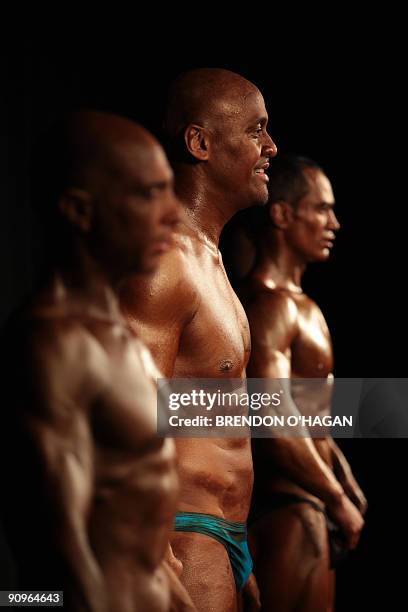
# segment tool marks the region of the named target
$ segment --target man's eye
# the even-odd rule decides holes
[[[160,186],[155,186],[144,190],[143,195],[146,199],[153,199],[158,197],[162,194],[163,190],[164,189]]]

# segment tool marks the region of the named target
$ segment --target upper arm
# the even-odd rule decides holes
[[[89,382],[92,378],[89,348],[78,330],[61,331],[61,329],[45,329],[36,330],[25,349],[25,358],[19,373],[24,392],[16,399],[19,423],[16,433],[18,445],[25,444],[24,455],[29,462],[27,470],[42,492],[42,500],[51,505],[52,516],[71,524],[85,521],[91,503],[94,471],[93,466],[93,448],[89,414],[90,391]]]
[[[251,356],[248,368],[248,374],[253,377],[284,378],[289,378],[291,374],[290,358],[291,359],[290,351],[292,343],[298,331],[297,322],[297,308],[295,302],[288,295],[278,291],[268,292],[264,291],[257,293],[253,301],[246,306],[251,334]]]
[[[180,339],[185,327],[193,318],[197,308],[197,297],[184,255],[179,249],[174,249],[163,257],[158,271],[152,276],[136,275],[124,284],[121,290],[121,307],[132,329],[143,341],[149,348],[160,371],[169,378],[172,374],[179,348]]]

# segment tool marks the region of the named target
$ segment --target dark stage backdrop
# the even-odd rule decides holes
[[[7,160],[2,163],[1,283],[2,293],[0,317],[2,322],[31,287],[41,249],[29,209],[28,166],[31,144],[59,111],[84,106],[124,113],[157,132],[167,83],[181,71],[196,66],[217,66],[235,70],[256,83],[264,94],[270,117],[269,131],[281,151],[308,155],[323,165],[333,183],[337,204],[336,212],[342,225],[330,262],[309,267],[304,287],[321,306],[332,332],[336,362],[336,375],[346,377],[406,377],[406,360],[399,357],[406,344],[405,289],[406,205],[403,201],[404,169],[394,147],[402,126],[402,106],[393,48],[389,48],[387,58],[372,40],[350,48],[343,42],[343,53],[335,54],[337,41],[326,40],[321,49],[301,48],[289,60],[286,47],[225,45],[215,52],[174,51],[171,41],[160,42],[161,51],[152,56],[132,42],[111,45],[108,41],[67,51],[55,39],[52,44],[28,44],[10,57],[6,110],[1,115],[8,132]],[[404,609],[405,583],[399,579],[395,556],[407,549],[408,541],[404,524],[403,488],[408,440],[352,440],[341,443],[370,502],[367,523],[359,548],[338,572],[338,610],[368,609],[388,600],[388,609]]]

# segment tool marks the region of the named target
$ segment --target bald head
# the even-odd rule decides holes
[[[142,127],[127,119],[115,115],[98,112],[77,112],[54,125],[45,138],[36,156],[38,174],[34,175],[37,185],[36,201],[44,220],[50,246],[57,251],[64,247],[62,237],[69,245],[78,239],[107,269],[115,267],[115,275],[131,270],[152,270],[157,263],[157,242],[166,243],[178,217],[178,205],[173,193],[173,175],[163,149],[153,136]]]
[[[78,111],[70,114],[56,121],[40,139],[33,151],[31,170],[31,196],[33,206],[49,230],[59,225],[60,215],[57,202],[68,189],[82,189],[95,195],[104,191],[109,182],[120,182],[131,172],[135,179],[143,180],[153,155],[160,156],[167,163],[163,150],[154,137],[145,129],[131,120],[112,114],[93,111]]]
[[[92,190],[105,177],[116,177],[123,169],[123,150],[132,146],[135,162],[142,161],[150,149],[159,146],[155,139],[142,127],[127,119],[112,114],[88,111],[72,113],[54,124],[44,137],[34,153],[33,177],[34,181],[34,199],[41,211],[46,213],[45,207],[54,206],[64,190],[72,187]]]
[[[148,150],[158,144],[151,134],[139,125],[131,121],[119,116],[97,112],[80,112],[73,115],[67,123],[67,143],[71,151],[72,159],[71,167],[76,177],[82,177],[82,181],[90,180],[89,174],[94,167],[109,172],[115,172],[122,161],[122,149],[131,145],[137,162],[142,160]]]
[[[248,96],[259,92],[255,85],[236,73],[222,69],[203,68],[189,71],[180,75],[174,82],[170,89],[168,99],[164,125],[167,136],[171,140],[177,140],[189,124],[194,123],[210,128],[219,120],[225,121],[229,118],[234,119],[241,110]]]

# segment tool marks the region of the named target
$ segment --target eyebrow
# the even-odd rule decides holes
[[[165,180],[153,182],[145,185],[145,189],[150,189],[155,188],[164,189],[168,187],[169,185],[173,186],[174,184],[174,180],[172,179],[168,179],[170,180]]]
[[[153,182],[141,184],[135,184],[135,188],[137,191],[144,192],[148,191],[152,189],[165,189],[170,186],[174,188],[174,178],[172,177],[167,180],[164,180]]]
[[[317,202],[316,206],[329,206],[327,207],[333,208],[335,205],[335,200],[334,202],[330,202],[322,201],[318,203]]]
[[[267,125],[268,121],[268,117],[266,116],[262,116],[264,117],[258,117],[248,122],[248,127],[251,128],[259,124],[261,124],[262,127]]]

